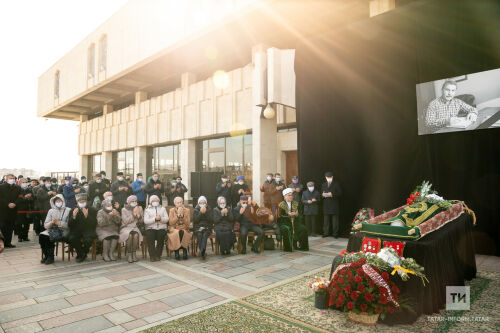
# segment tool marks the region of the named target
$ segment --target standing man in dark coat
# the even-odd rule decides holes
[[[162,206],[162,195],[163,195],[165,191],[164,184],[160,181],[158,172],[154,172],[151,178],[147,184],[145,190],[145,192],[149,198],[154,195],[155,195],[159,198],[160,202],[160,206]],[[173,197],[172,199],[172,203],[169,204],[173,204]],[[149,199],[146,200],[149,201]]]
[[[271,209],[272,207],[271,200],[272,194],[275,190],[273,184],[273,174],[271,173],[267,173],[266,177],[266,181],[262,184],[260,190],[264,195],[263,194],[264,207]]]
[[[108,191],[108,190],[105,183],[103,182],[101,173],[97,173],[94,177],[94,180],[90,182],[89,186],[88,195],[88,200],[90,204],[91,205],[95,208],[99,210],[101,206],[100,204],[104,199],[103,197],[104,193]],[[99,204],[97,206],[97,201],[96,196],[99,200]],[[94,206],[94,201],[96,201],[96,203]]]
[[[236,206],[240,200],[241,196],[246,194],[249,190],[248,186],[245,182],[244,175],[239,175],[236,180],[236,184],[233,185],[231,191],[231,197],[230,201],[233,206]]]
[[[26,178],[19,178],[18,183],[21,188],[21,193],[22,197],[17,206],[18,210],[16,218],[16,222],[15,229],[18,236],[18,242],[29,241],[28,236],[30,225],[32,221],[32,216],[34,209],[34,197],[33,190],[28,182]]]
[[[282,181],[280,173],[276,173],[274,179],[272,186],[273,185],[274,189],[271,193],[271,204],[272,208],[273,216],[277,217],[277,212],[278,206],[284,199],[282,193],[282,192],[286,187],[285,183]]]
[[[188,190],[186,186],[182,183],[182,179],[180,176],[176,178],[176,182],[172,184],[171,192],[172,194],[172,200],[175,200],[176,197],[181,197],[184,201],[184,195]]]
[[[128,182],[124,179],[123,172],[118,172],[117,175],[117,181],[114,182],[111,186],[111,191],[113,195],[114,200],[118,202],[120,206],[120,209],[123,208],[126,203],[127,198],[131,193],[131,189]]]
[[[300,206],[301,204],[301,200],[303,188],[303,185],[300,183],[299,182],[298,176],[294,175],[292,177],[292,183],[288,185],[288,189],[289,188],[293,190],[292,195],[293,197],[293,201],[295,201],[299,203]]]
[[[38,189],[35,194],[35,201],[36,209],[40,211],[40,220],[34,222],[34,230],[38,236],[44,229],[44,223],[48,212],[51,208],[50,199],[58,194],[57,191],[57,180],[55,185],[52,181],[56,178],[51,179],[48,177],[44,179],[43,186],[38,187]]]
[[[222,175],[221,179],[222,180],[217,183],[216,188],[216,194],[217,198],[221,197],[221,196],[225,198],[228,205],[232,207],[231,190],[231,183],[228,178],[227,175]]]
[[[321,195],[315,188],[314,182],[310,181],[307,184],[307,189],[302,194],[302,200],[305,223],[309,235],[315,235],[318,229],[317,222],[317,217],[319,213],[319,208],[318,206],[321,199]]]
[[[0,225],[4,240],[5,248],[15,248],[15,245],[11,244],[16,218],[18,207],[22,199],[21,188],[16,184],[16,180],[14,174],[8,174],[6,177],[6,183],[0,184]]]
[[[109,179],[106,176],[106,172],[104,171],[99,172],[101,173],[102,182],[104,183],[108,191],[109,191],[111,187],[111,183]]]
[[[338,239],[339,233],[339,198],[342,194],[342,190],[338,182],[334,181],[332,172],[326,172],[325,174],[326,182],[322,184],[321,190],[323,199],[323,212],[324,216],[323,233],[323,237],[326,237],[330,235],[330,226],[332,226],[332,236]]]

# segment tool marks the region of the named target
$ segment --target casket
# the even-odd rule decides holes
[[[460,201],[452,201],[452,206],[449,208],[433,216],[416,226],[411,227],[405,226],[392,226],[389,224],[397,219],[395,219],[402,210],[406,208],[409,205],[405,205],[375,217],[365,222],[359,224],[355,226],[356,230],[364,234],[377,236],[411,240],[417,240],[438,229],[457,218],[459,216],[467,209],[464,203]]]

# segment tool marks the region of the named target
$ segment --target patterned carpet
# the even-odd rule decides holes
[[[364,326],[350,321],[345,314],[334,310],[319,310],[314,307],[314,299],[306,284],[315,276],[306,276],[285,284],[260,292],[253,295],[181,318],[150,329],[145,332],[283,332],[388,332],[452,332],[456,331],[469,332],[500,332],[500,321],[496,318],[500,310],[500,273],[496,272],[480,271],[476,279],[470,281],[471,291],[471,311],[443,311],[432,316],[422,315],[413,325],[406,325],[388,326],[380,323],[373,327]],[[329,269],[314,275],[321,276],[328,276]],[[436,318],[444,318],[449,320],[436,320]]]

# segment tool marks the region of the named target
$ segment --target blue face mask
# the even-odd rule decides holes
[[[130,206],[134,208],[137,206],[137,203],[131,203]]]

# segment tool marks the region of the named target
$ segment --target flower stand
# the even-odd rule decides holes
[[[374,325],[377,323],[379,315],[377,312],[377,314],[369,315],[368,313],[364,312],[359,313],[359,314],[353,311],[349,311],[348,314],[348,318],[353,321],[356,322],[366,325]]]

